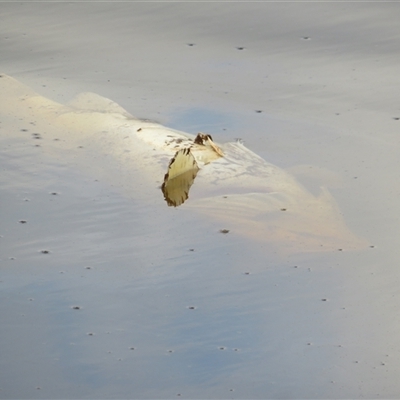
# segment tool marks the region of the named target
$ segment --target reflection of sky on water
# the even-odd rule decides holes
[[[70,384],[70,391],[79,393],[102,390],[115,385],[117,379],[120,391],[125,392],[133,389],[138,393],[144,393],[150,387],[157,392],[172,388],[191,386],[206,387],[239,372],[245,377],[256,376],[253,390],[257,393],[265,388],[260,376],[267,371],[269,377],[279,368],[289,367],[293,349],[306,347],[304,341],[298,342],[289,328],[287,335],[277,336],[277,332],[290,325],[293,320],[290,312],[285,316],[280,315],[281,302],[286,303],[285,294],[268,287],[268,275],[255,276],[240,274],[230,275],[226,267],[221,266],[226,275],[218,273],[213,277],[211,268],[199,269],[207,260],[202,259],[199,264],[181,263],[165,266],[174,276],[159,277],[155,276],[128,280],[116,270],[113,274],[98,267],[88,271],[80,267],[70,267],[67,271],[44,285],[39,283],[26,286],[26,296],[35,298],[36,314],[46,318],[45,332],[36,336],[34,331],[24,328],[21,339],[23,343],[30,337],[33,342],[42,341],[45,337],[46,346],[43,353],[37,355],[35,362],[41,364],[46,363],[49,356],[57,359],[50,374],[56,382],[55,371],[62,375],[62,382]],[[191,269],[191,276],[179,277],[179,268]],[[38,377],[37,385],[42,387],[43,393],[48,393],[49,387]],[[73,305],[80,305],[82,310],[72,310]],[[187,308],[191,305],[196,305],[194,311]],[[273,282],[279,283],[284,281],[284,277]],[[266,370],[265,362],[272,363]],[[282,310],[290,311],[286,304]],[[270,293],[265,296],[259,296],[265,292]]]
[[[362,253],[298,256],[277,262],[267,247],[216,233],[222,226],[169,208],[143,205],[91,180],[81,171],[73,171],[61,160],[42,165],[41,150],[8,139],[0,147],[2,192],[0,238],[1,254],[0,397],[19,398],[92,398],[173,397],[182,391],[182,397],[309,397],[317,398],[396,397],[399,392],[399,324],[398,221],[397,136],[393,132],[395,111],[390,100],[396,86],[388,85],[398,62],[389,50],[391,63],[370,44],[372,36],[378,41],[396,25],[386,23],[390,12],[380,9],[381,24],[373,7],[358,14],[357,5],[346,6],[347,14],[329,4],[335,15],[329,35],[314,13],[285,6],[285,12],[259,14],[259,28],[246,30],[255,15],[254,11],[244,18],[236,11],[240,27],[233,25],[221,5],[208,19],[197,13],[199,32],[192,38],[192,4],[179,17],[187,22],[182,28],[167,8],[144,12],[130,14],[108,5],[113,13],[90,10],[97,23],[88,21],[79,5],[64,4],[35,13],[37,5],[8,4],[10,24],[1,25],[7,72],[29,80],[50,97],[65,101],[77,91],[90,90],[119,102],[135,115],[156,119],[159,114],[171,127],[193,133],[203,131],[216,135],[221,142],[244,136],[251,149],[281,167],[307,163],[336,170],[345,180],[344,187],[333,192],[349,222],[377,246]],[[165,31],[165,15],[178,33],[161,40],[157,29]],[[279,15],[293,22],[293,32],[277,18],[275,27],[264,22]],[[9,26],[23,15],[26,35]],[[301,41],[304,26],[315,31],[310,41]],[[260,27],[280,31],[260,38]],[[271,120],[269,104],[282,116]],[[82,32],[90,33],[91,45],[81,40]],[[52,36],[44,28],[53,17]],[[213,29],[212,39],[207,38],[206,24]],[[0,129],[7,129],[8,120],[2,117]],[[293,112],[307,121],[292,120]],[[380,76],[383,64],[388,68],[384,78]],[[371,22],[381,33],[367,29]],[[226,26],[215,23],[222,15]],[[50,249],[50,255],[41,254],[40,249]],[[243,44],[247,50],[238,52],[236,47]],[[327,44],[336,43],[333,54]],[[204,103],[192,109],[179,108]],[[228,73],[221,81],[217,73]],[[75,37],[67,27],[74,25]],[[134,16],[138,25],[131,30]],[[228,64],[218,61],[218,53]],[[364,51],[372,58],[361,58]]]
[[[235,117],[230,113],[225,113],[205,108],[197,107],[195,108],[185,109],[173,112],[169,118],[168,124],[172,128],[195,134],[198,132],[211,133],[209,134],[218,133],[220,137],[224,130],[230,130],[237,122]]]

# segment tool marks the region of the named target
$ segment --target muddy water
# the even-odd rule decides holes
[[[385,53],[396,33],[390,18],[390,8],[380,10],[339,5],[331,9],[315,8],[321,17],[331,12],[337,25],[312,25],[307,11],[273,8],[267,10],[271,20],[287,17],[294,29],[283,35],[277,23],[261,30],[261,23],[249,28],[261,11],[253,7],[238,29],[238,8],[226,15],[222,7],[172,8],[165,6],[78,5],[74,3],[50,6],[24,3],[2,5],[3,15],[21,25],[2,25],[3,71],[22,80],[44,95],[64,103],[75,93],[90,90],[113,99],[137,116],[155,119],[180,130],[211,132],[220,142],[242,136],[250,148],[270,161],[297,172],[297,177],[312,191],[328,185],[352,231],[368,240],[371,247],[359,252],[336,251],[323,254],[276,255],[267,243],[219,232],[230,227],[165,205],[157,184],[147,202],[126,194],[119,187],[79,168],[70,156],[51,158],[44,153],[48,138],[37,138],[35,125],[2,118],[0,127],[1,185],[0,229],[1,263],[1,319],[0,398],[308,398],[397,397],[399,390],[399,337],[398,207],[397,115],[391,101],[391,91],[381,79],[378,91],[361,80],[376,74],[376,60],[385,65],[388,83],[399,60]],[[373,36],[378,41],[373,54],[360,50],[354,57],[353,80],[349,78],[349,53],[353,49],[371,49],[369,41]],[[337,82],[322,78],[330,55],[336,60]],[[224,25],[206,24],[202,17],[207,14],[224,20]],[[274,83],[263,87],[258,82],[264,69]],[[298,48],[306,43],[314,46],[305,59]],[[315,32],[321,41],[300,39]],[[260,43],[266,43],[273,60],[269,59]],[[387,35],[376,36],[379,23]],[[268,91],[275,96],[275,103],[264,95]],[[302,74],[315,61],[308,77]],[[337,38],[346,32],[346,44]],[[366,34],[359,37],[355,25]],[[281,55],[282,44],[288,54]]]

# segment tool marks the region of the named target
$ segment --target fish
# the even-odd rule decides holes
[[[57,158],[68,158],[100,179],[108,179],[138,201],[149,203],[163,201],[166,207],[200,215],[205,220],[216,221],[232,234],[279,248],[288,253],[296,253],[347,250],[363,250],[369,245],[367,240],[352,232],[346,224],[337,203],[326,187],[321,187],[318,196],[311,193],[288,172],[268,162],[249,149],[239,140],[221,144],[214,141],[210,134],[204,133],[191,134],[168,128],[154,121],[136,118],[125,109],[113,101],[94,93],[83,92],[64,104],[44,97],[17,80],[5,74],[0,74],[0,107],[2,118],[28,122],[49,139],[46,151]],[[11,134],[1,131],[0,135]]]

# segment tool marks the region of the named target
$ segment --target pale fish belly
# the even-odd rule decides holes
[[[165,199],[165,206],[176,207],[202,214],[206,218],[220,221],[234,232],[257,241],[268,243],[290,252],[331,251],[341,249],[359,250],[368,246],[367,241],[354,235],[346,225],[335,201],[327,190],[322,187],[320,195],[314,196],[285,171],[261,158],[239,142],[220,144],[215,143],[209,135],[196,136],[168,128],[153,122],[137,119],[113,101],[92,93],[82,93],[69,103],[63,105],[41,96],[26,86],[5,74],[0,75],[0,103],[2,118],[28,121],[53,140],[46,148],[46,152],[55,157],[72,157],[80,166],[105,179],[112,179],[138,200],[147,201],[155,194],[154,187],[161,187],[157,194]],[[85,148],[84,156],[77,156],[76,148]],[[14,133],[2,130],[0,135],[5,136]]]

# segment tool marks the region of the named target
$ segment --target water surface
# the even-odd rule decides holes
[[[338,251],[321,254],[276,255],[267,243],[220,232],[230,226],[166,205],[156,184],[147,203],[126,194],[121,187],[79,168],[69,155],[49,158],[42,149],[45,139],[35,139],[35,121],[18,124],[2,117],[0,126],[1,186],[0,228],[1,264],[1,359],[0,398],[359,398],[396,397],[399,392],[399,275],[397,265],[399,257],[398,111],[394,98],[399,58],[393,47],[399,34],[395,16],[396,4],[249,4],[154,4],[10,3],[1,5],[4,23],[0,29],[3,70],[47,97],[64,103],[80,91],[92,91],[115,100],[132,114],[190,132],[207,131],[221,143],[241,136],[249,148],[283,168],[291,168],[311,191],[318,191],[320,185],[329,186],[350,228],[373,246],[359,252]]]

